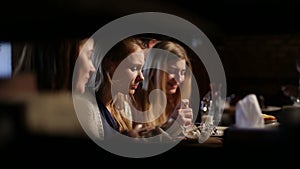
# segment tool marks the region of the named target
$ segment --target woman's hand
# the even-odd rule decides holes
[[[179,109],[178,110],[178,121],[181,125],[186,126],[192,124],[193,122],[192,123],[193,117],[193,111],[189,106],[189,101],[188,99],[184,99],[181,101],[181,105]]]
[[[140,137],[140,133],[143,129],[141,128],[143,127],[142,124],[139,124],[135,125],[133,129],[128,131],[126,131],[128,132],[124,134],[126,135],[134,138],[136,138]]]
[[[148,127],[143,127],[143,125],[141,124],[136,124],[134,128],[126,133],[126,135],[134,138],[139,138],[143,137],[144,138],[151,137],[157,135],[161,133],[158,126]]]

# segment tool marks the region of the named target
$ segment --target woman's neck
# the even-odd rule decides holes
[[[167,104],[172,104],[170,105],[175,104],[176,100],[176,98],[175,94],[169,94],[165,95],[167,96]]]

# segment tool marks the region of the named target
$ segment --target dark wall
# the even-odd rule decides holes
[[[106,1],[90,0],[84,1],[80,0],[44,1],[43,2],[34,0],[24,1],[13,0],[1,3],[0,9],[3,13],[0,29],[0,40],[13,40],[17,43],[21,41],[34,40],[37,42],[56,39],[85,37],[91,35],[104,25],[122,16],[133,13],[151,11],[163,12],[173,14],[188,20],[197,26],[204,32],[214,45],[223,63],[227,79],[228,95],[232,94],[243,95],[250,93],[254,93],[265,96],[268,104],[279,105],[288,103],[288,98],[284,97],[280,89],[281,85],[290,83],[294,84],[298,84],[298,74],[295,68],[294,60],[296,56],[300,55],[299,51],[300,39],[300,14],[298,10],[300,6],[300,2],[294,1],[268,0],[248,0],[244,1],[230,0],[223,0],[185,1],[179,0],[173,1],[169,0],[163,1],[154,0],[150,2],[142,1]],[[203,91],[207,90],[206,85]],[[194,67],[196,70],[200,68]]]
[[[296,59],[300,54],[300,34],[261,34],[259,35],[243,35],[227,36],[222,39],[222,44],[216,47],[223,63],[226,74],[228,85],[228,93],[233,93],[242,95],[252,93],[265,96],[268,104],[278,105],[283,104],[287,104],[287,98],[282,95],[281,86],[288,84],[298,85],[298,78],[299,74],[296,69]]]

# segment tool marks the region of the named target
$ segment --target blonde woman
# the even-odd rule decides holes
[[[191,108],[189,108],[189,100],[191,89],[191,64],[184,48],[176,42],[170,41],[160,41],[150,51],[148,56],[146,58],[145,64],[143,69],[144,79],[142,87],[135,95],[136,101],[139,103],[137,109],[141,110],[139,114],[135,116],[145,128],[157,128],[157,126],[165,130],[166,130],[172,127],[177,131],[171,131],[178,134],[178,130],[181,131],[180,126],[185,126],[192,123],[193,116],[193,112]],[[177,127],[172,126],[176,121]]]

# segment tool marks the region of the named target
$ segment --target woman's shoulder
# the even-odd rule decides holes
[[[86,101],[91,100],[95,99],[96,100],[95,94],[94,96],[93,94],[89,92],[84,92],[86,93],[73,93],[72,96],[73,96],[73,100],[88,100]]]
[[[95,96],[90,93],[87,92],[83,94],[74,94],[73,97],[73,102],[75,107],[80,105],[81,106],[88,107],[97,105],[97,101]]]
[[[104,136],[104,132],[102,120],[100,114],[100,110],[99,110],[96,98],[93,94],[86,92],[87,93],[73,95],[73,101],[75,110],[78,118],[82,126],[89,136],[93,138],[103,140]]]

